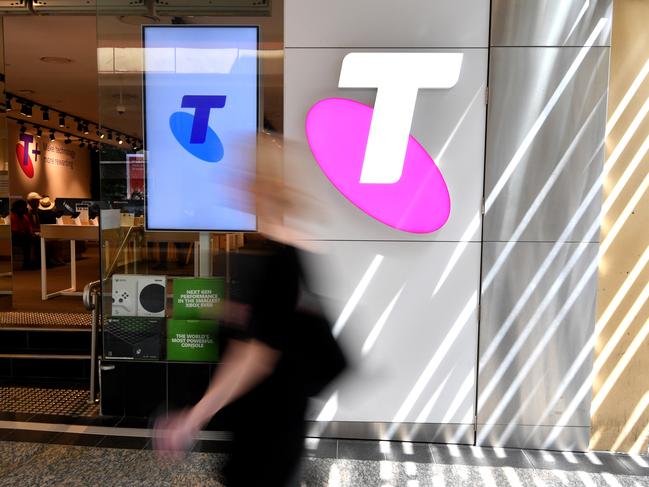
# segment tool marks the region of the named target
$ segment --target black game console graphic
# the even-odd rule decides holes
[[[148,313],[155,314],[164,312],[166,299],[165,292],[165,288],[163,285],[156,283],[152,283],[146,285],[139,290],[139,304],[141,308]]]
[[[104,357],[109,358],[154,360],[159,360],[163,355],[162,347],[164,342],[164,336],[166,320],[163,318],[114,316],[107,319],[104,325]]]

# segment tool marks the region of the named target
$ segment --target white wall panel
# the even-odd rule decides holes
[[[319,283],[319,292],[332,298],[328,307],[334,320],[339,317],[373,262],[378,265],[356,306],[341,330],[340,338],[352,362],[349,377],[338,384],[338,407],[334,421],[390,422],[396,419],[408,422],[437,423],[472,423],[475,397],[475,362],[477,346],[477,301],[479,281],[480,243],[470,243],[444,285],[435,293],[438,280],[458,243],[443,242],[339,242],[329,242],[330,255],[325,273],[329,277]]]
[[[485,122],[485,94],[487,71],[487,49],[465,50],[459,81],[453,88],[420,90],[414,116],[411,133],[423,146],[435,161],[446,181],[451,196],[451,214],[445,226],[433,234],[415,235],[394,230],[372,219],[341,195],[325,177],[309,151],[305,135],[305,117],[311,106],[322,99],[330,97],[349,98],[373,106],[376,89],[338,89],[338,82],[342,60],[350,50],[340,49],[287,49],[285,55],[285,137],[292,151],[286,160],[285,177],[288,182],[303,187],[308,181],[308,192],[325,208],[328,217],[326,225],[313,225],[314,237],[319,239],[387,240],[480,241],[479,217],[483,184]]]
[[[484,47],[488,46],[489,20],[489,1],[483,0],[285,0],[285,47],[292,47]]]
[[[475,407],[480,265],[481,210],[483,183],[489,17],[489,2],[478,0],[405,0],[401,1],[339,0],[320,2],[309,0],[285,0],[285,75],[284,116],[285,154],[284,179],[309,195],[320,205],[307,226],[311,238],[327,242],[334,263],[321,272],[320,292],[330,297],[330,310],[335,321],[342,314],[373,262],[378,265],[368,284],[342,328],[341,339],[353,364],[349,375],[322,399],[336,392],[337,406],[329,424],[334,435],[389,438],[390,424],[402,423],[410,436],[427,441],[472,442]],[[459,82],[449,90],[419,90],[411,131],[439,167],[449,189],[452,210],[445,226],[431,234],[419,235],[397,231],[369,217],[340,194],[321,171],[306,142],[305,123],[307,112],[317,101],[332,97],[347,98],[374,106],[376,89],[338,89],[342,59],[349,52],[441,52],[464,52]],[[315,410],[311,419],[317,419],[319,411]],[[437,424],[456,426],[437,428]]]

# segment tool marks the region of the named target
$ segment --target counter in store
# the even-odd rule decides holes
[[[81,292],[77,291],[76,276],[76,241],[99,241],[99,227],[94,225],[58,224],[45,224],[40,226],[41,254],[41,296],[43,301],[57,296],[70,295],[81,295]],[[70,242],[70,280],[71,284],[70,288],[49,293],[47,289],[47,257],[46,240],[61,240]]]

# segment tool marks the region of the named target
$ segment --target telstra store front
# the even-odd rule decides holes
[[[42,44],[62,42],[96,56],[95,84],[85,106],[35,92],[6,66],[6,92],[13,94],[14,110],[5,114],[18,135],[44,129],[93,148],[88,190],[75,201],[70,221],[41,226],[44,250],[56,254],[66,239],[96,253],[96,276],[56,295],[44,290],[48,303],[85,304],[89,340],[80,373],[59,376],[59,384],[72,379],[83,385],[85,414],[116,424],[145,425],[155,414],[196,403],[218,366],[223,345],[214,310],[238,286],[236,256],[264,247],[264,230],[249,189],[255,176],[280,180],[304,202],[284,215],[299,232],[299,240],[327,256],[313,263],[314,289],[326,305],[334,332],[350,359],[349,371],[311,403],[310,436],[451,443],[485,446],[587,450],[594,440],[592,420],[609,406],[597,388],[615,378],[599,366],[604,309],[597,285],[609,239],[599,241],[611,189],[607,176],[624,171],[607,140],[632,124],[633,113],[608,120],[616,106],[609,101],[609,70],[614,19],[614,1],[412,0],[393,2],[366,0],[311,0],[31,2],[4,9],[5,53],[20,47],[7,45],[8,31],[52,29],[63,37],[32,47],[36,59],[49,56]],[[52,123],[15,112],[21,101],[48,108]],[[64,40],[74,26],[93,36],[84,44]],[[96,224],[74,222],[84,208],[97,211]],[[6,197],[12,201],[27,191],[11,183]],[[13,387],[30,377],[11,373],[5,382]],[[224,427],[218,415],[207,428],[217,431]],[[56,126],[61,114],[73,127]],[[25,359],[5,356],[15,366]],[[14,159],[12,141],[5,157]]]

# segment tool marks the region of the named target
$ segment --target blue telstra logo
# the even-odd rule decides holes
[[[189,113],[180,111],[172,114],[169,121],[171,130],[177,140],[189,153],[206,162],[219,162],[224,156],[224,150],[223,145],[219,137],[208,125],[211,108],[221,108],[225,107],[226,96],[218,95],[185,95],[182,99],[181,108],[194,108],[195,112],[193,116]]]

